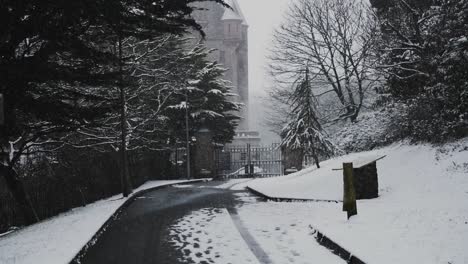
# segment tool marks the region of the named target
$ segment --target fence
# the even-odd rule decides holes
[[[219,174],[226,178],[235,177],[270,177],[279,176],[283,174],[282,160],[281,151],[278,144],[273,144],[269,146],[251,146],[249,143],[244,146],[228,146],[216,151],[215,156],[218,173]]]
[[[76,151],[62,154],[59,161],[42,158],[28,159],[18,170],[31,201],[41,220],[57,215],[70,209],[88,204],[100,199],[106,198],[121,192],[119,163],[117,153],[99,153],[83,152],[78,156]],[[169,153],[163,152],[152,152],[148,153],[129,153],[129,166],[131,178],[134,188],[149,180],[157,180],[174,178],[173,166],[169,161]],[[22,215],[6,185],[3,178],[0,178],[0,234],[13,226],[22,226],[24,222]]]

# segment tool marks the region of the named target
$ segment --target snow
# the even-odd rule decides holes
[[[237,186],[240,188],[248,186],[257,190],[269,196],[278,197],[304,199],[314,199],[337,200],[342,200],[342,195],[341,191],[342,177],[340,171],[332,171],[332,168],[336,168],[335,163],[328,161],[321,163],[322,168],[318,169],[311,167],[293,174],[281,177],[271,178],[257,179],[243,186],[241,185]]]
[[[253,180],[251,179],[244,179],[240,178],[242,179],[231,179],[225,183],[218,186],[216,187],[218,188],[236,190],[244,190],[247,183]]]
[[[260,263],[256,257],[236,226],[235,221],[243,222],[239,226],[245,226],[247,232],[251,235],[268,257],[268,261],[264,259],[261,263],[347,263],[317,243],[309,228],[309,219],[308,215],[291,213],[286,215],[282,212],[282,207],[289,209],[298,209],[275,203],[257,203],[256,198],[247,193],[236,193],[237,198],[245,203],[238,206],[239,216],[232,216],[226,208],[207,208],[195,211],[185,216],[172,225],[170,233],[171,241],[175,248],[184,254],[180,261],[186,263]],[[240,181],[229,181],[224,187],[232,186]],[[308,210],[311,217],[314,213]]]
[[[357,122],[348,122],[342,121],[331,127],[327,128],[331,133],[331,137],[336,145],[343,150],[350,152],[368,150],[371,145],[375,147],[388,145],[388,142],[394,142],[398,135],[394,135],[396,131],[391,127],[395,125],[391,120],[395,120],[394,116],[402,116],[406,107],[403,105],[395,103],[380,109],[364,112],[359,115]],[[389,95],[382,94],[378,100],[386,101]]]
[[[339,168],[342,162],[359,159],[363,157],[388,155],[377,163],[379,178],[379,198],[371,200],[359,200],[357,206],[359,214],[348,221],[340,203],[279,203],[253,204],[240,209],[241,216],[250,217],[253,213],[262,214],[264,219],[270,219],[263,224],[267,227],[270,223],[286,223],[294,218],[303,223],[301,230],[307,233],[304,223],[308,223],[363,260],[368,263],[468,263],[468,202],[468,138],[460,141],[437,147],[426,145],[413,145],[401,143],[369,152],[355,153],[323,162],[321,170],[313,167],[285,177],[266,179],[259,179],[245,184],[273,197],[309,198],[318,199],[342,199],[342,171],[332,171],[332,168]]]
[[[313,166],[288,176],[263,179],[237,179],[228,181],[215,187],[241,191],[247,185],[270,196],[303,199],[341,200],[343,191],[342,171],[331,170],[341,167],[343,162],[364,162],[384,156],[377,164],[379,176],[379,198],[370,200],[361,200],[357,202],[358,215],[348,220],[340,203],[314,202],[260,202],[247,192],[235,192],[236,199],[243,201],[236,206],[237,214],[233,216],[230,208],[207,208],[194,211],[173,223],[170,232],[174,247],[184,253],[182,261],[200,263],[259,263],[239,229],[239,221],[274,263],[345,263],[316,242],[311,227],[320,231],[328,237],[367,263],[391,264],[420,263],[428,264],[445,263],[468,263],[468,202],[468,138],[442,146],[414,145],[403,142],[372,151],[351,154],[322,162],[320,170]],[[39,260],[47,259],[49,263],[67,263],[93,235],[106,220],[124,201],[117,196],[67,213],[0,238],[0,263],[35,263]],[[153,182],[140,187],[143,189],[175,182]],[[188,182],[180,182],[179,188],[194,187]]]
[[[242,167],[237,170],[238,171],[233,172],[226,176],[229,178],[230,177],[240,176],[244,176],[246,175],[244,166]],[[263,172],[263,169],[257,166],[254,166],[254,174],[259,174]]]
[[[360,168],[373,162],[375,162],[386,157],[385,155],[367,155],[369,156],[355,157],[357,158],[353,157],[352,159],[344,160],[344,162],[351,163],[353,163],[353,167],[356,168]],[[340,165],[342,164],[339,164],[340,167],[335,168],[332,170],[341,170],[344,168]]]
[[[25,228],[0,238],[0,263],[5,264],[23,264],[38,263],[39,260],[47,260],[47,264],[62,264],[70,262],[73,258],[92,237],[107,220],[127,199],[118,195],[107,199],[99,201],[81,208],[76,208],[52,218],[31,226]],[[186,181],[151,181],[136,189],[135,192],[155,187],[177,183],[188,182]]]
[[[307,204],[278,203],[268,202],[266,203],[253,203],[245,205],[239,208],[239,215],[246,225],[248,229],[257,240],[274,263],[299,263],[303,264],[314,263],[347,263],[323,247],[318,244],[309,227],[311,219],[320,217],[312,210],[307,210]]]
[[[243,17],[239,12],[240,9],[235,1],[234,1],[231,0],[227,2],[228,4],[231,8],[225,8],[225,11],[221,19],[222,20],[238,20],[242,21],[244,20]]]
[[[180,103],[176,105],[171,105],[167,107],[170,109],[178,109],[178,110],[182,109],[186,109],[187,107],[187,103],[184,101],[180,102]]]
[[[208,91],[208,93],[216,95],[222,95],[223,93],[221,90],[217,89],[212,89]]]
[[[170,234],[176,249],[184,252],[184,258],[180,260],[185,263],[259,263],[256,258],[244,242],[240,234],[236,229],[226,208],[219,209],[205,208],[194,212],[184,217],[172,226]]]

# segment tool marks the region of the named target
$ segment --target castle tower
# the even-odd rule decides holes
[[[220,63],[228,70],[225,73],[225,79],[231,82],[233,87],[232,92],[238,94],[237,101],[245,104],[239,114],[241,118],[233,144],[239,145],[244,143],[259,144],[260,140],[258,132],[253,131],[249,131],[249,87],[248,64],[248,25],[237,1],[238,0],[230,0],[226,1],[233,9],[226,8],[218,4],[210,2],[198,2],[196,6],[202,9],[194,12],[193,16],[202,27],[206,35],[205,40],[205,45],[210,49],[216,49],[211,55],[211,59]]]

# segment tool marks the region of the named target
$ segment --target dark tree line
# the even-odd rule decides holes
[[[468,67],[466,67],[468,60],[468,41],[466,33],[468,29],[468,0],[432,0],[428,1],[414,0],[383,1],[379,0],[371,0],[372,5],[377,10],[382,36],[382,42],[379,48],[380,62],[379,69],[384,72],[387,83],[386,87],[392,98],[399,102],[403,102],[407,107],[401,120],[403,136],[408,136],[418,140],[433,141],[440,141],[462,137],[468,135]]]
[[[190,106],[194,113],[191,117],[195,125],[203,116],[218,127],[218,141],[229,142],[238,118],[229,112],[239,107],[229,102],[228,84],[220,82],[223,72],[218,65],[208,62],[206,58],[208,51],[199,46],[190,50],[183,36],[193,30],[198,31],[203,35],[201,28],[191,16],[196,0],[149,0],[135,1],[121,0],[39,1],[27,0],[21,1],[3,0],[0,9],[0,92],[5,98],[5,124],[0,127],[0,173],[23,213],[26,223],[36,222],[38,218],[29,200],[17,169],[25,155],[48,155],[65,146],[76,148],[89,148],[106,152],[119,151],[124,195],[128,195],[131,191],[128,169],[127,151],[138,148],[156,150],[165,148],[170,137],[182,138],[172,131],[179,131],[175,122],[179,117],[173,106],[180,105]],[[180,95],[189,92],[191,96],[188,104]],[[224,5],[223,0],[209,0]]]

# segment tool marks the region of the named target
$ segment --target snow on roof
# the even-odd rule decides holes
[[[238,20],[242,21],[242,18],[236,13],[232,10],[228,8],[226,8],[222,18],[222,20]]]
[[[242,24],[245,25],[247,25],[245,18],[239,5],[237,1],[238,0],[230,0],[226,2],[232,8],[225,8],[225,11],[222,17],[222,20],[239,20],[243,22]]]
[[[357,157],[353,159],[350,159],[347,161],[344,162],[352,162],[354,168],[360,168],[369,164],[380,160],[386,157],[386,155],[369,155],[367,156],[363,156]],[[341,170],[344,168],[335,168],[332,170]]]

